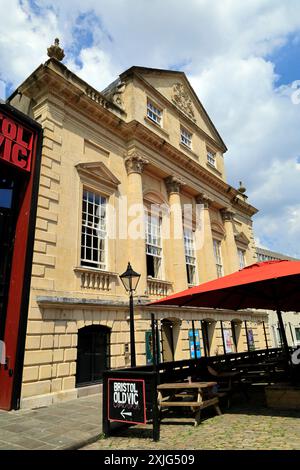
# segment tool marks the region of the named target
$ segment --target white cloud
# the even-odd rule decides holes
[[[73,60],[67,61],[66,66],[79,75],[85,81],[101,90],[105,88],[108,84],[116,78],[117,71],[114,68],[111,62],[109,55],[95,47],[80,50],[79,58],[81,66]]]
[[[0,61],[1,65],[0,78],[8,83],[12,83],[15,86],[25,79],[41,62],[45,61],[45,53],[46,49],[49,45],[49,39],[53,40],[58,33],[57,24],[57,19],[52,11],[45,9],[42,16],[33,13],[30,8],[29,2],[23,0],[20,4],[17,0],[10,0],[9,4],[4,0],[0,0],[1,21],[0,22]]]
[[[278,88],[274,65],[267,57],[289,41],[299,45],[300,29],[300,4],[299,0],[206,0],[189,0],[183,5],[180,0],[85,0],[36,0],[35,4],[42,8],[39,15],[36,7],[33,11],[28,2],[11,0],[9,12],[5,0],[0,0],[1,13],[0,40],[1,79],[16,84],[25,78],[39,63],[47,58],[46,49],[57,35],[66,51],[65,63],[81,77],[98,89],[102,89],[121,72],[132,65],[141,65],[164,68],[179,67],[186,72],[199,96],[229,148],[225,158],[229,183],[236,186],[241,179],[248,188],[249,201],[261,210],[255,218],[255,229],[261,243],[274,250],[300,256],[298,241],[300,237],[300,199],[298,190],[300,145],[299,121],[300,105],[293,104],[292,96],[300,97],[296,83]]]

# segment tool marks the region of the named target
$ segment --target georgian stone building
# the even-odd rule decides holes
[[[97,390],[103,369],[130,365],[128,296],[119,278],[130,260],[133,269],[141,274],[135,297],[135,330],[137,365],[151,361],[150,309],[146,304],[155,299],[231,272],[257,261],[251,220],[257,210],[249,204],[242,188],[238,191],[226,182],[224,163],[225,145],[183,72],[132,67],[100,93],[69,70],[52,51],[50,59],[35,70],[9,98],[9,102],[39,122],[44,132],[33,263],[21,402],[21,406],[28,407],[76,397]],[[266,314],[249,311],[239,312],[193,308],[164,308],[154,311],[160,327],[160,352],[162,361],[192,357],[190,340],[192,320],[200,343],[198,354],[220,354],[256,348],[265,348],[263,321],[267,321]],[[195,220],[194,211],[188,226],[181,226],[184,205],[195,208],[197,203],[202,205],[202,224],[200,229]],[[127,229],[134,220],[135,212],[132,208],[136,204],[144,208],[139,228],[143,236],[129,238]],[[166,220],[171,228],[171,238],[164,239],[161,232]],[[150,213],[151,204],[163,208],[155,215]],[[108,205],[115,218],[115,225],[109,220]],[[183,234],[180,238],[172,236],[174,228]]]

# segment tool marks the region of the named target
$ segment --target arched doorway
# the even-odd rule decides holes
[[[203,340],[204,355],[207,357],[211,355],[214,355],[214,349],[213,351],[214,343],[214,337],[216,322],[215,320],[209,318],[201,321],[202,334]]]
[[[90,385],[102,382],[103,372],[109,368],[110,364],[110,330],[108,327],[97,325],[91,325],[78,330],[77,364],[76,381],[76,386]]]
[[[175,360],[175,356],[177,344],[179,336],[180,328],[180,320],[176,319],[163,319],[161,323],[162,350],[163,354],[163,362],[170,362]]]
[[[232,335],[235,348],[236,352],[243,352],[242,336],[241,331],[242,333],[242,321],[239,319],[233,319],[231,322],[232,331]]]

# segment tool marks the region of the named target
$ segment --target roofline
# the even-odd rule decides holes
[[[27,81],[28,81],[43,68],[48,68],[51,63],[60,68],[63,73],[67,73],[69,77],[70,76],[76,78],[76,82],[94,91],[110,104],[112,108],[114,108],[120,112],[124,114],[124,110],[119,107],[101,92],[96,89],[91,85],[73,72],[65,65],[61,62],[54,58],[49,58],[45,63],[41,64],[21,83],[13,92],[7,99],[7,103],[16,96],[21,88],[25,85]],[[73,84],[76,86],[76,83]]]
[[[299,259],[294,257],[289,256],[278,252],[276,252],[263,248],[257,246],[256,249],[256,251],[257,253],[272,257],[278,257],[280,261],[281,260],[292,260],[299,261]]]
[[[166,73],[170,74],[179,75],[183,77],[187,83],[190,90],[197,102],[201,109],[205,115],[220,141],[223,147],[225,153],[228,149],[225,143],[220,134],[216,128],[209,115],[189,81],[185,72],[172,70],[152,68],[148,67],[137,66],[133,66],[121,73],[120,76],[121,81],[126,78],[134,75],[138,76],[140,72],[147,72]]]

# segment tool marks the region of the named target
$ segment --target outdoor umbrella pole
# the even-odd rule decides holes
[[[283,349],[287,358],[288,366],[290,365],[290,353],[288,344],[285,330],[282,318],[282,314],[280,310],[277,310],[277,314],[280,328],[281,332],[281,336],[283,344]]]

